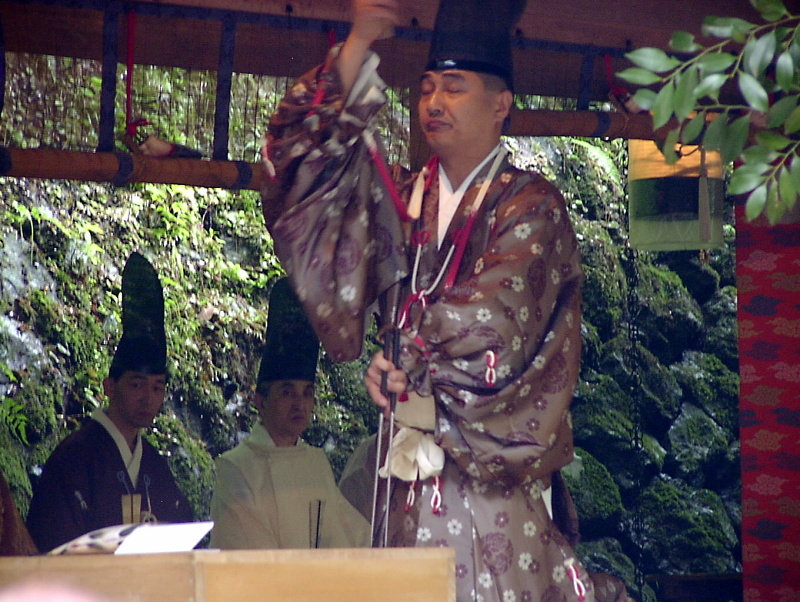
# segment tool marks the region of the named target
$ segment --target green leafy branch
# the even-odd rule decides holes
[[[670,163],[680,158],[676,149],[680,144],[696,144],[701,141],[707,151],[720,151],[723,162],[729,163],[738,159],[728,189],[731,194],[747,194],[746,215],[749,221],[765,214],[770,223],[775,224],[794,206],[800,193],[800,55],[800,15],[792,15],[780,0],[749,0],[766,23],[754,24],[742,19],[711,16],[704,18],[702,35],[721,40],[707,46],[700,45],[691,33],[680,31],[673,33],[670,42],[671,49],[689,57],[681,59],[657,48],[641,48],[625,55],[637,66],[620,72],[619,77],[636,85],[655,86],[657,90],[645,88],[638,89],[631,100],[638,108],[652,112],[654,129],[663,128],[674,117],[680,124],[669,131],[660,149]],[[727,82],[734,83],[741,94],[742,103],[722,102],[719,93]]]

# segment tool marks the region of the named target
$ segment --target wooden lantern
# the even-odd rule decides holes
[[[629,145],[628,193],[629,197],[629,238],[631,247],[652,251],[696,250],[713,248],[723,244],[723,208],[724,194],[722,161],[719,152],[708,152],[699,146],[682,145],[679,152],[680,159],[670,166],[654,141],[631,139]]]

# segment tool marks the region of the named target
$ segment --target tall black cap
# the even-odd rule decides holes
[[[489,3],[484,0],[442,0],[436,18],[426,71],[460,69],[495,75],[505,80],[509,88],[513,90],[513,65],[511,47],[511,29],[521,17],[526,0],[497,0]]]
[[[155,270],[146,258],[137,252],[133,252],[127,261],[122,276],[122,318],[123,334],[115,352],[109,372],[112,377],[118,377],[125,371],[136,371],[148,374],[167,374],[166,336],[164,326],[164,303],[162,286]]]
[[[319,342],[288,279],[284,277],[275,283],[270,294],[266,340],[256,384],[278,380],[297,380],[314,381],[315,377],[319,352]]]

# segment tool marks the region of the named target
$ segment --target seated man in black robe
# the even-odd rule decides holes
[[[163,296],[157,275],[144,257],[134,252],[123,271],[123,334],[102,387],[109,401],[107,407],[97,409],[83,426],[60,443],[45,464],[40,478],[34,487],[34,493],[26,523],[32,537],[41,552],[46,552],[89,531],[120,524],[146,522],[187,522],[193,520],[192,511],[183,493],[178,489],[165,458],[142,437],[142,431],[150,426],[163,405],[168,376],[163,319]]]

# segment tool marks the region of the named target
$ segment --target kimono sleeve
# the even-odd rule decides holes
[[[361,354],[368,309],[379,295],[407,273],[402,227],[394,204],[375,157],[383,156],[379,148],[373,152],[362,137],[363,131],[374,129],[373,118],[385,100],[384,85],[375,72],[378,57],[372,53],[365,64],[349,99],[342,99],[340,80],[329,56],[329,64],[306,75],[294,85],[271,120],[268,138],[268,157],[276,172],[276,184],[262,193],[262,205],[267,226],[274,240],[274,248],[320,341],[333,361],[353,360]]]
[[[63,462],[54,457],[52,462],[46,463],[40,480],[35,486],[30,508],[26,518],[26,526],[38,549],[44,553],[91,530],[91,524],[88,494],[90,489],[87,476],[70,469],[70,467],[82,467],[84,462],[76,462],[77,458],[71,458],[72,462]]]

